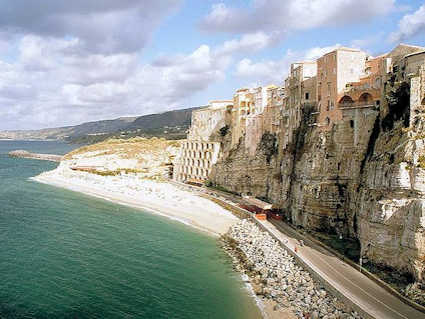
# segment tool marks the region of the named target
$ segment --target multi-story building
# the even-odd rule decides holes
[[[188,182],[200,184],[207,180],[211,171],[212,165],[216,163],[219,157],[220,151],[220,142],[218,142],[220,130],[225,128],[226,124],[230,120],[232,105],[232,101],[223,100],[225,101],[211,101],[208,107],[198,110],[192,112],[192,123],[188,135],[188,139],[182,142],[180,153],[174,161],[173,179],[180,182]]]
[[[365,74],[366,53],[360,50],[341,47],[324,55],[317,60],[317,98],[319,115],[318,118],[318,125],[326,130],[332,128],[331,124],[342,119],[342,111],[338,108],[338,104],[345,94],[346,84],[353,82],[359,82],[361,77]]]
[[[255,102],[251,113],[246,116],[245,127],[245,147],[249,155],[254,156],[257,148],[257,147],[263,136],[266,132],[271,134],[278,133],[280,125],[280,114],[283,104],[283,88],[280,88],[274,85],[267,85],[269,86],[252,89],[253,94],[253,98]]]
[[[233,97],[232,122],[232,140],[231,144],[232,148],[238,144],[245,131],[246,123],[246,118],[248,114],[250,114],[254,104],[254,98],[252,92],[247,88],[243,88],[237,90]]]
[[[386,99],[382,98],[390,88],[385,83],[409,82],[411,90],[411,102],[410,123],[414,122],[414,117],[425,113],[425,66],[425,49],[401,44],[387,54],[372,58],[360,50],[342,47],[327,53],[315,61],[305,61],[292,64],[283,88],[272,85],[263,87],[238,89],[231,100],[211,101],[209,107],[192,112],[192,122],[187,141],[183,142],[181,154],[175,161],[174,180],[203,182],[208,178],[212,166],[220,157],[220,142],[228,130],[231,135],[230,147],[226,146],[226,152],[238,146],[244,136],[244,145],[248,155],[254,155],[263,136],[267,132],[276,135],[283,150],[293,142],[294,135],[302,120],[309,119],[308,126],[316,126],[325,131],[330,130],[334,123],[340,122],[358,132],[364,124],[365,115],[375,114],[378,108],[382,119],[389,113]],[[358,141],[355,135],[354,144]],[[396,75],[401,78],[392,79]]]
[[[316,111],[317,81],[317,62],[305,61],[305,62],[292,63],[289,74],[285,81],[284,97],[282,111],[282,119],[281,130],[283,133],[283,148],[285,148],[292,139],[293,137],[294,128],[298,126],[302,118],[302,112],[305,107],[309,107],[314,111]]]
[[[234,95],[233,99],[232,122],[232,147],[236,146],[239,142],[241,137],[246,133],[246,128],[252,125],[253,122],[257,121],[257,117],[264,112],[265,109],[271,102],[273,91],[278,88],[274,85],[268,85],[268,86],[253,88],[246,88],[238,89]]]

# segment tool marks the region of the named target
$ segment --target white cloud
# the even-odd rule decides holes
[[[203,45],[187,55],[182,55],[163,59],[168,63],[158,63],[140,64],[138,55],[131,53],[121,53],[106,55],[95,53],[82,55],[74,52],[79,45],[79,41],[75,39],[66,40],[33,36],[26,36],[21,39],[19,47],[19,55],[14,63],[7,63],[0,60],[0,105],[1,129],[22,128],[36,128],[75,124],[86,121],[118,117],[124,115],[137,115],[160,112],[185,105],[188,98],[215,82],[225,78],[225,72],[229,65],[229,56],[216,54],[209,46]]]
[[[414,13],[405,15],[400,21],[398,26],[398,30],[390,35],[390,41],[394,43],[394,42],[398,42],[406,40],[422,32],[425,32],[425,3]]]
[[[388,13],[394,6],[395,0],[290,0],[286,1],[278,0],[252,0],[249,8],[241,8],[229,7],[222,3],[213,5],[209,14],[205,17],[201,23],[201,27],[206,30],[216,32],[246,33],[250,33],[262,31],[274,31],[278,30],[286,32],[294,30],[307,29],[328,25],[337,25],[363,22],[376,16]]]
[[[339,44],[335,44],[335,45],[324,47],[314,47],[307,50],[300,55],[303,56],[303,60],[315,60],[327,53],[332,51],[342,46]]]
[[[76,0],[69,1],[47,0],[14,0],[0,6],[0,32],[23,35],[30,34],[45,37],[51,37],[59,39],[66,37],[78,38],[81,43],[79,49],[84,51],[108,54],[119,52],[135,52],[144,47],[152,33],[156,29],[163,19],[179,6],[181,0],[163,0],[159,1],[153,0],[136,1],[130,0],[106,0],[98,1]]]
[[[288,50],[282,58],[277,60],[266,60],[254,62],[246,57],[237,63],[236,68],[235,75],[240,78],[246,81],[246,83],[256,83],[256,85],[266,85],[272,83],[278,85],[282,85],[284,80],[288,74],[291,63],[294,63],[298,61],[312,61],[329,52],[341,46],[339,43],[334,45],[325,47],[315,47],[301,51],[296,51]]]
[[[298,55],[289,49],[282,58],[278,60],[265,60],[258,62],[254,62],[247,58],[242,59],[236,66],[235,75],[248,83],[256,83],[256,85],[265,85],[273,83],[278,85],[282,83],[288,71],[290,65]]]
[[[271,32],[267,33],[261,32],[256,32],[243,35],[240,39],[235,39],[226,41],[220,46],[214,52],[219,55],[230,55],[236,53],[256,52],[271,46],[277,44],[282,36],[281,32]]]

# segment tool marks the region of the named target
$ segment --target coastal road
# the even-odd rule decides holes
[[[297,255],[311,268],[332,286],[347,298],[352,301],[360,308],[372,318],[379,319],[425,319],[425,314],[406,304],[380,286],[363,274],[322,247],[309,240],[302,237],[294,230],[282,221],[258,221],[284,245],[288,249],[293,251],[296,245],[298,249]],[[194,189],[204,193],[214,194],[214,197],[228,204],[232,205],[237,209],[241,209],[234,203],[244,203],[243,199],[221,192],[194,187]],[[305,243],[304,247],[300,247],[299,241],[302,239]]]
[[[260,223],[272,233],[276,237],[289,249],[293,251],[296,245],[298,250],[297,255],[324,279],[336,289],[359,306],[364,311],[373,317],[378,319],[425,319],[425,314],[404,303],[364,275],[326,250],[312,242],[304,239],[305,245],[300,248],[299,241],[301,238],[299,234],[283,222],[277,222],[261,221]]]

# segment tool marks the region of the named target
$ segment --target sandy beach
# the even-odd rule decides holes
[[[226,232],[232,224],[236,223],[239,220],[229,212],[218,205],[189,191],[183,190],[169,183],[141,179],[133,175],[105,176],[101,176],[85,172],[71,170],[66,164],[62,163],[57,169],[41,174],[31,179],[38,182],[79,192],[136,208],[176,220],[206,232],[214,236],[218,236]]]

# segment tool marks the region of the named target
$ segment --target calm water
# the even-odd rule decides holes
[[[70,145],[54,142],[18,142],[0,141],[0,318],[221,318],[259,318],[259,313],[236,273],[232,271],[229,260],[218,247],[216,240],[179,223],[167,219],[72,192],[32,182],[28,178],[55,167],[54,163],[9,158],[6,154],[9,150],[22,149],[38,152],[63,154],[72,149]]]

